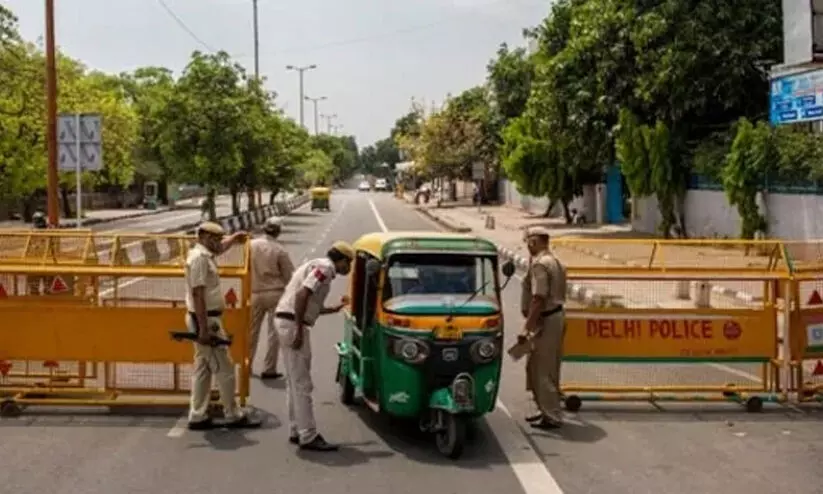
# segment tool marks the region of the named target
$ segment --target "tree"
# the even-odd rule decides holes
[[[246,95],[242,86],[244,75],[242,68],[233,63],[227,53],[207,54],[195,52],[160,115],[163,122],[161,145],[162,155],[169,162],[174,178],[191,179],[207,187],[207,201],[210,218],[216,219],[214,199],[218,186],[229,182],[234,198],[237,192],[237,179],[242,167],[242,142],[245,116],[243,112]]]
[[[495,59],[491,60],[487,65],[488,83],[495,109],[501,121],[501,127],[513,119],[521,115],[524,111],[530,95],[532,81],[534,77],[534,63],[526,53],[524,48],[509,49],[506,43],[502,43],[498,49]]]

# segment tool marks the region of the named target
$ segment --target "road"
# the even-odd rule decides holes
[[[524,366],[506,360],[498,409],[479,425],[479,435],[457,463],[440,457],[429,438],[395,428],[360,408],[349,409],[338,403],[334,372],[337,360],[332,345],[341,335],[342,319],[337,315],[322,318],[312,331],[316,412],[320,429],[328,439],[345,445],[337,454],[303,454],[288,444],[284,395],[281,385],[252,381],[252,403],[266,418],[264,429],[242,433],[225,431],[198,433],[186,431],[182,416],[117,416],[92,413],[71,415],[28,412],[18,419],[0,419],[0,455],[3,459],[0,484],[15,494],[50,492],[57,494],[151,493],[200,494],[234,491],[246,494],[337,492],[416,494],[421,492],[512,494],[657,493],[678,494],[709,493],[740,494],[752,492],[819,493],[823,478],[819,468],[823,438],[820,413],[767,406],[763,414],[747,414],[734,405],[666,405],[662,411],[646,405],[586,403],[579,414],[570,415],[566,427],[555,433],[534,432],[523,425],[522,417],[532,411],[524,389]],[[295,262],[323,254],[336,239],[352,240],[372,230],[433,230],[438,228],[386,194],[337,191],[332,197],[331,213],[310,213],[304,207],[287,218],[282,238]],[[182,296],[179,281],[128,280],[121,296],[155,296],[172,299]],[[680,366],[654,366],[646,371],[671,380],[692,372],[709,380],[735,380],[727,370],[705,366],[688,370]],[[563,371],[583,379],[612,382],[631,370],[574,364],[565,366]],[[509,344],[523,322],[517,310],[519,283],[515,279],[503,293]],[[329,299],[337,300],[346,290],[346,280],[337,280]],[[142,377],[152,379],[161,377],[157,371]]]

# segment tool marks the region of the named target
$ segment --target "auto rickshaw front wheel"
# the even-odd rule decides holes
[[[338,361],[338,365],[336,378],[339,388],[339,398],[342,403],[349,406],[354,404],[355,391],[354,386],[351,381],[343,372],[343,362],[341,357]]]
[[[467,418],[444,412],[437,412],[442,413],[441,428],[435,432],[435,441],[439,452],[450,459],[457,459],[462,455],[467,438],[468,420]]]

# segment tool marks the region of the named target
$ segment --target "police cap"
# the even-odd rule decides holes
[[[276,234],[280,232],[282,227],[282,217],[274,216],[267,219],[264,225],[263,232]]]
[[[355,256],[354,251],[351,245],[346,242],[342,241],[337,241],[332,245],[331,250],[336,251],[344,257],[353,262]]]
[[[222,226],[217,223],[213,222],[202,222],[198,227],[196,231],[198,235],[205,233],[220,236],[225,235],[225,231]]]
[[[541,237],[550,238],[550,232],[548,228],[540,226],[535,226],[527,229],[525,237],[527,239],[534,236]]]

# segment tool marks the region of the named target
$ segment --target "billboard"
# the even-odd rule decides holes
[[[810,63],[813,59],[813,3],[822,3],[818,0],[782,0],[784,49],[783,63],[787,66],[800,65]]]
[[[823,68],[779,77],[772,79],[770,90],[770,120],[772,125],[778,125],[823,120]]]

